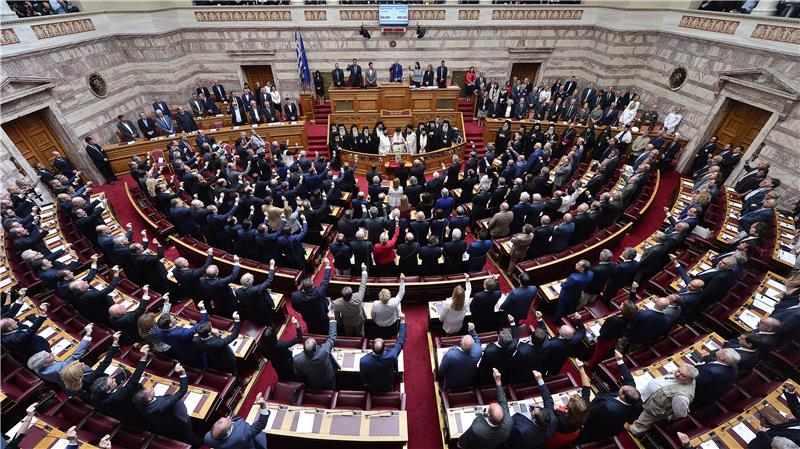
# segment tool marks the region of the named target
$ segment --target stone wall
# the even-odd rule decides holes
[[[541,62],[540,80],[549,84],[554,78],[575,75],[583,82],[593,81],[601,88],[613,85],[619,90],[633,89],[641,93],[644,107],[656,102],[662,117],[675,105],[684,105],[685,113],[680,132],[691,139],[705,126],[715,100],[714,91],[720,72],[735,69],[766,67],[797,82],[800,64],[797,58],[784,53],[748,48],[659,31],[645,32],[618,31],[591,26],[556,26],[489,28],[429,28],[426,38],[417,41],[411,30],[404,36],[387,36],[375,31],[369,41],[359,36],[356,29],[306,29],[303,33],[311,70],[330,71],[336,61],[344,67],[355,56],[365,68],[370,59],[383,79],[387,76],[389,65],[398,60],[406,67],[414,62],[437,64],[443,58],[451,71],[464,70],[472,64],[490,78],[505,81],[514,62]],[[115,117],[121,113],[134,120],[137,109],[152,112],[150,105],[156,95],[164,98],[171,104],[185,104],[198,83],[206,85],[219,78],[228,89],[240,87],[242,79],[235,51],[263,51],[263,56],[249,56],[248,64],[271,64],[280,92],[295,95],[299,92],[294,45],[294,31],[282,29],[223,29],[214,25],[202,30],[187,29],[148,36],[122,35],[4,58],[2,70],[4,76],[36,76],[54,79],[53,93],[66,123],[78,139],[94,134],[102,142],[113,142]],[[790,185],[788,201],[796,198],[800,189],[800,168],[797,163],[800,132],[800,113],[796,107],[785,120],[778,122],[766,140],[762,155],[783,167],[775,171]],[[92,96],[84,79],[91,72],[99,72],[108,83],[109,95],[102,99]],[[677,64],[687,67],[690,77],[679,91],[668,90],[666,82],[669,73]],[[389,47],[393,39],[397,47]]]

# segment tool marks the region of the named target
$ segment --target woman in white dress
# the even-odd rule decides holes
[[[276,116],[281,116],[282,114],[281,101],[281,97],[280,93],[275,86],[270,86],[270,100],[272,103],[273,108]]]
[[[635,119],[640,103],[637,101],[631,101],[622,113],[619,119],[620,124],[624,125],[628,125]]]
[[[403,188],[400,184],[400,180],[396,177],[388,190],[388,202],[391,209],[398,207],[401,203],[401,199],[403,195]]]
[[[460,333],[465,315],[471,302],[471,285],[468,274],[465,274],[466,281],[464,287],[456,286],[450,298],[439,304],[438,310],[439,318],[442,323],[443,328],[448,335],[452,335]]]

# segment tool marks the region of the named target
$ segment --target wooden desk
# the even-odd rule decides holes
[[[38,330],[37,335],[47,340],[51,348],[51,352],[57,360],[64,360],[74,353],[80,341],[64,330],[56,323],[47,317]],[[21,307],[14,318],[21,324],[30,325],[37,311],[36,305],[29,299],[25,298]]]
[[[253,352],[257,346],[257,342],[249,335],[240,334],[237,339],[228,344],[236,357],[243,360],[249,357]],[[193,324],[187,318],[173,314],[177,321],[177,326],[187,328],[193,327]],[[214,332],[222,338],[225,338],[231,334],[231,332],[227,330],[214,328]]]
[[[200,420],[205,420],[209,415],[213,409],[218,397],[218,392],[191,385],[189,385],[187,393],[182,400],[190,416]],[[179,388],[179,380],[159,376],[145,371],[142,375],[140,383],[146,387],[153,388],[156,396],[161,396],[175,393]],[[124,369],[130,372],[134,371],[135,367],[121,361],[114,359],[105,371],[109,376],[113,376]]]
[[[776,235],[776,243],[772,257],[773,261],[777,266],[782,268],[793,269],[798,255],[792,249],[795,245],[793,243],[797,237],[798,233],[796,228],[792,219],[778,212],[776,219],[777,224]]]
[[[759,285],[752,294],[738,309],[729,316],[729,320],[735,327],[743,332],[743,333],[753,331],[762,317],[766,317],[770,315],[774,309],[774,307],[780,300],[780,294],[786,291],[785,278],[772,272],[767,272]]]
[[[632,371],[631,373],[636,384],[637,389],[641,391],[649,381],[657,377],[665,375],[676,370],[680,363],[695,365],[700,360],[696,357],[698,353],[707,353],[721,348],[726,341],[714,332],[705,337],[683,350],[670,356],[656,362],[650,366]],[[691,357],[693,354],[695,358]]]
[[[360,362],[361,358],[372,352],[371,349],[367,350],[352,348],[342,348],[334,347],[331,354],[341,368],[339,372],[348,373],[360,373]],[[401,374],[404,372],[404,358],[402,350],[397,360],[397,372]],[[303,344],[297,344],[291,348],[293,357],[303,352]]]
[[[451,440],[458,439],[470,426],[475,418],[483,413],[489,405],[473,406],[445,409],[445,421],[449,439]],[[531,420],[531,407],[543,407],[544,403],[541,397],[534,397],[525,400],[508,402],[509,409],[511,416],[517,414],[521,414]],[[552,395],[556,409],[563,408],[568,404],[569,400],[572,396],[581,394],[581,388],[574,388],[558,393]]]
[[[42,420],[38,417],[34,417],[28,430],[25,437],[20,442],[19,447],[27,449],[62,449],[66,447],[68,442],[65,432],[50,425]],[[10,428],[5,435],[11,438],[16,434],[18,430],[22,425],[22,420]],[[79,441],[80,448],[87,449],[97,449],[97,447],[82,441]]]
[[[749,443],[755,436],[760,425],[759,414],[768,404],[786,416],[791,413],[783,394],[783,386],[780,386],[768,394],[765,398],[738,415],[715,428],[691,439],[690,444],[701,449],[746,449]]]
[[[401,83],[382,83],[376,88],[359,89],[355,88],[332,88],[328,91],[331,107],[331,113],[373,113],[383,110],[391,110],[396,111],[409,109],[413,112],[453,112],[458,111],[458,100],[461,90],[459,86],[449,86],[445,88],[411,88],[407,82]]]
[[[445,301],[441,300],[434,301],[428,301],[428,310],[429,320],[431,324],[436,323],[440,323],[438,310],[439,310],[440,305]],[[509,293],[503,293],[495,304],[494,307],[494,312],[496,313],[500,311],[500,306],[504,303]],[[469,306],[466,306],[465,317],[470,317],[471,315],[471,311]],[[465,322],[469,321],[465,318]]]
[[[584,322],[586,330],[587,337],[590,335],[594,337],[590,340],[593,341],[600,334],[600,330],[604,322],[608,319],[619,314],[619,309],[603,317],[597,318],[597,319]],[[656,295],[652,295],[638,300],[635,303],[639,310],[650,310],[654,309],[656,297]]]
[[[6,256],[5,237],[6,233],[2,232],[0,235],[0,292],[5,293],[9,291],[17,285],[18,283],[14,274],[10,263]]]
[[[726,187],[725,196],[726,206],[724,212],[723,224],[717,237],[717,241],[725,245],[734,240],[739,231],[738,228],[738,220],[741,215],[742,207],[742,203],[738,194],[730,187]]]
[[[406,411],[359,411],[323,409],[314,407],[290,406],[273,403],[267,403],[270,413],[265,431],[268,434],[303,439],[334,441],[373,442],[391,442],[404,443],[408,440],[407,417]],[[247,415],[246,421],[251,424],[255,423],[260,412],[259,407],[254,405]]]
[[[239,136],[240,132],[256,129],[261,137],[267,142],[275,140],[280,141],[289,140],[291,145],[299,145],[307,149],[308,143],[305,128],[305,121],[301,120],[294,122],[278,122],[269,124],[236,126],[223,128],[214,128],[207,130],[206,135],[214,139],[218,142],[228,141],[232,142]],[[143,157],[152,150],[161,150],[166,151],[167,146],[171,141],[180,139],[180,134],[168,136],[163,136],[147,140],[141,139],[130,142],[108,145],[104,146],[115,174],[122,176],[129,174],[129,168],[127,164],[131,157],[135,155]],[[198,132],[186,133],[192,142]]]

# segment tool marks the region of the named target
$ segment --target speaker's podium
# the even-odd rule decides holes
[[[458,108],[458,100],[461,89],[457,86],[449,86],[445,88],[428,87],[416,88],[412,87],[406,82],[401,83],[383,82],[376,88],[330,88],[329,95],[331,106],[331,113],[376,113],[382,110],[408,110],[412,112],[456,112]]]

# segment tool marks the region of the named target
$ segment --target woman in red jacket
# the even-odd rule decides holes
[[[373,252],[375,276],[391,275],[395,266],[395,259],[396,255],[395,246],[399,233],[400,228],[399,223],[399,217],[395,217],[394,224],[394,234],[390,241],[386,231],[380,237],[380,242],[374,246]]]

